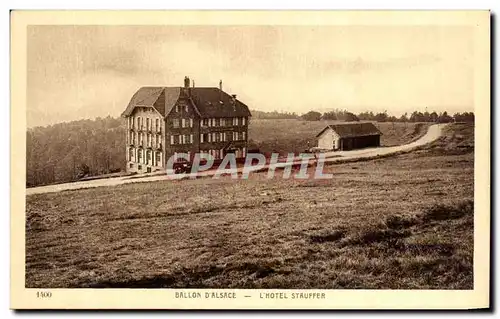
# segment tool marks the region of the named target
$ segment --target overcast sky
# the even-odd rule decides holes
[[[108,116],[119,116],[136,90],[142,86],[182,86],[185,74],[195,81],[196,86],[218,86],[219,80],[223,79],[223,90],[236,95],[252,109],[268,111],[277,110],[303,113],[313,109],[323,111],[327,109],[344,108],[356,113],[367,110],[376,112],[386,110],[391,114],[398,115],[416,110],[454,111],[473,111],[473,28],[450,26],[446,27],[342,26],[309,27],[303,26],[190,26],[186,27],[168,26],[29,26],[28,31],[28,62],[27,119],[29,127],[73,120]]]

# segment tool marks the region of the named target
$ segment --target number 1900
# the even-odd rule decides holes
[[[52,297],[52,293],[49,291],[40,291],[36,293],[38,299],[39,298],[50,298]]]

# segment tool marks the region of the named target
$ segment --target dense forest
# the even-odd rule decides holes
[[[75,181],[84,177],[101,175],[118,172],[125,170],[125,121],[121,118],[106,117],[93,120],[82,120],[57,124],[45,127],[37,127],[27,130],[27,187],[57,183]],[[313,111],[300,115],[293,113],[252,111],[253,119],[299,119],[308,121],[331,120],[351,121],[366,120],[382,122],[474,122],[474,116],[473,112],[457,113],[450,117],[446,112],[439,113],[435,112],[414,112],[410,115],[405,114],[398,118],[388,115],[387,112],[381,113],[364,112],[356,115],[345,110],[337,110],[324,113]]]
[[[106,117],[93,120],[82,120],[57,124],[46,127],[37,127],[27,130],[27,187],[32,186],[63,182],[73,181],[85,176],[92,176],[121,171],[125,168],[125,130],[123,118]]]

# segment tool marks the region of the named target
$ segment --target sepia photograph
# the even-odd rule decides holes
[[[162,13],[180,19],[165,23],[151,12],[152,23],[133,22],[105,23],[102,18],[113,13],[96,12],[96,23],[90,23],[89,16],[50,12],[13,17],[13,25],[24,17],[22,35],[13,39],[23,43],[23,53],[11,59],[22,64],[19,93],[23,105],[16,109],[23,122],[15,122],[22,176],[15,176],[19,202],[14,222],[21,247],[14,252],[19,289],[41,303],[62,297],[59,289],[72,292],[125,290],[130,299],[135,292],[167,291],[174,303],[192,305],[213,300],[242,308],[245,301],[266,305],[274,301],[302,304],[312,302],[327,304],[333,293],[370,291],[417,292],[483,292],[477,306],[487,305],[489,225],[489,11],[483,11],[428,13],[395,13],[367,12],[357,14],[335,13],[345,23],[332,23],[326,12],[306,15],[304,24],[297,14],[275,13],[281,20],[256,12],[215,12],[197,13]]]

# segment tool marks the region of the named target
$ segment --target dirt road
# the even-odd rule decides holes
[[[420,146],[433,142],[441,136],[443,127],[448,124],[435,124],[430,126],[426,134],[417,140],[408,144],[390,147],[369,148],[360,150],[333,152],[329,152],[325,153],[326,158],[326,162],[332,162],[377,156],[410,151]],[[155,181],[177,179],[184,177],[181,175],[168,175],[164,174],[160,175],[145,175],[141,177],[136,176],[132,177],[129,176],[68,183],[35,187],[26,189],[26,195],[40,194],[43,193],[57,192],[65,190],[71,190],[94,187],[112,186],[130,183]],[[215,170],[211,170],[198,173],[198,176],[211,176],[215,174]],[[286,163],[277,163],[272,166],[277,168],[291,165]],[[230,173],[235,171],[227,169],[223,173]],[[238,168],[238,173],[242,170]],[[265,168],[270,167],[267,164]],[[187,174],[183,176],[189,176],[189,174]]]

